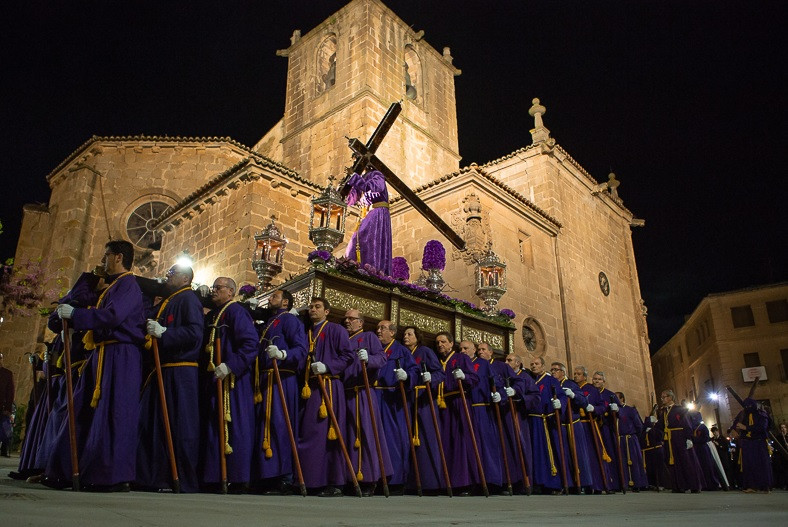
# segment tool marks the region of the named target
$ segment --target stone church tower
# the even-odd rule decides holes
[[[366,141],[392,101],[403,100],[403,110],[376,154],[467,242],[467,251],[459,252],[406,202],[392,194],[391,206],[394,256],[404,256],[410,263],[412,277],[418,275],[424,243],[437,238],[447,247],[446,279],[450,296],[475,301],[474,264],[488,246],[507,264],[508,288],[498,307],[513,309],[517,328],[509,343],[527,362],[532,355],[606,372],[610,387],[624,392],[642,411],[649,407],[653,388],[645,318],[631,238],[631,227],[642,225],[618,196],[616,176],[601,184],[552,139],[543,119],[547,109],[536,99],[530,108],[513,108],[531,131],[531,144],[483,164],[460,167],[454,77],[459,74],[447,47],[440,53],[378,0],[354,0],[308,33],[294,32],[288,48],[276,52],[289,62],[284,116],[251,148],[227,138],[133,137],[92,137],[47,176],[52,192],[48,206],[26,206],[16,261],[47,256],[53,273],[63,275],[68,285],[99,262],[107,237],[128,239],[137,246],[136,273],[160,276],[184,250],[195,259],[196,281],[205,283],[222,274],[242,282],[257,282],[251,263],[255,235],[273,220],[288,240],[283,272],[273,281],[275,285],[306,270],[306,255],[315,248],[308,238],[311,196],[321,193],[329,177],[341,178],[352,160],[345,135]],[[21,357],[45,339],[44,322],[36,318],[18,318],[0,327],[0,347],[19,380],[29,378]],[[346,242],[334,251],[339,256],[357,223],[356,211],[348,211]],[[30,385],[20,384],[18,400],[24,400]],[[468,331],[456,337],[476,338]]]

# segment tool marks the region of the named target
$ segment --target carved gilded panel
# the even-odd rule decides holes
[[[476,343],[484,341],[491,345],[492,348],[506,351],[506,346],[504,336],[497,334],[495,334],[469,327],[464,327],[461,333],[462,335],[462,340],[468,340]]]
[[[426,315],[405,309],[399,309],[399,326],[402,327],[412,325],[417,327],[420,329],[434,334],[443,331],[450,331],[450,325],[449,321]]]
[[[296,309],[307,308],[312,297],[311,292],[311,287],[306,287],[293,293],[294,301],[294,306]]]
[[[364,298],[344,292],[326,287],[324,296],[331,304],[335,308],[341,308],[342,310],[357,309],[366,316],[381,320],[385,318],[385,303]]]

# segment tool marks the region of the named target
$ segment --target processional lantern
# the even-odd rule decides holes
[[[335,247],[343,241],[345,232],[345,225],[347,205],[334,185],[334,178],[331,176],[325,189],[320,195],[311,199],[311,208],[309,228],[309,239],[316,245],[316,249],[332,253]]]
[[[270,224],[261,232],[257,233],[254,237],[256,245],[252,262],[252,266],[258,276],[259,282],[264,291],[269,288],[274,277],[282,271],[283,259],[287,240],[274,223],[274,216],[272,216]]]
[[[506,293],[506,265],[492,250],[492,244],[488,243],[486,251],[482,255],[477,261],[475,268],[476,282],[476,295],[480,297],[485,305],[484,310],[489,314],[494,313],[499,300]]]

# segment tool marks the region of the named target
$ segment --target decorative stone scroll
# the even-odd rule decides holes
[[[357,309],[366,316],[372,318],[380,320],[385,319],[385,304],[380,302],[364,298],[334,289],[326,287],[324,296],[334,308],[341,308],[342,310]]]
[[[451,331],[451,329],[449,321],[418,313],[405,309],[400,309],[399,314],[399,326],[403,327],[411,325],[415,326],[424,331],[434,334],[444,331]]]

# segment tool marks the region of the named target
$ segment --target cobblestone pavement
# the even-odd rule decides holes
[[[587,525],[656,525],[660,527],[710,523],[717,525],[779,525],[788,522],[788,492],[776,491],[769,494],[744,494],[740,492],[708,492],[695,495],[646,492],[607,496],[454,497],[376,497],[368,498],[268,497],[252,495],[226,496],[207,494],[175,495],[137,492],[108,494],[51,490],[39,485],[11,480],[6,474],[17,467],[18,457],[0,458],[0,526],[5,527],[30,526],[158,526],[325,525],[359,526],[364,525],[472,526],[493,525],[563,525],[580,522]]]

